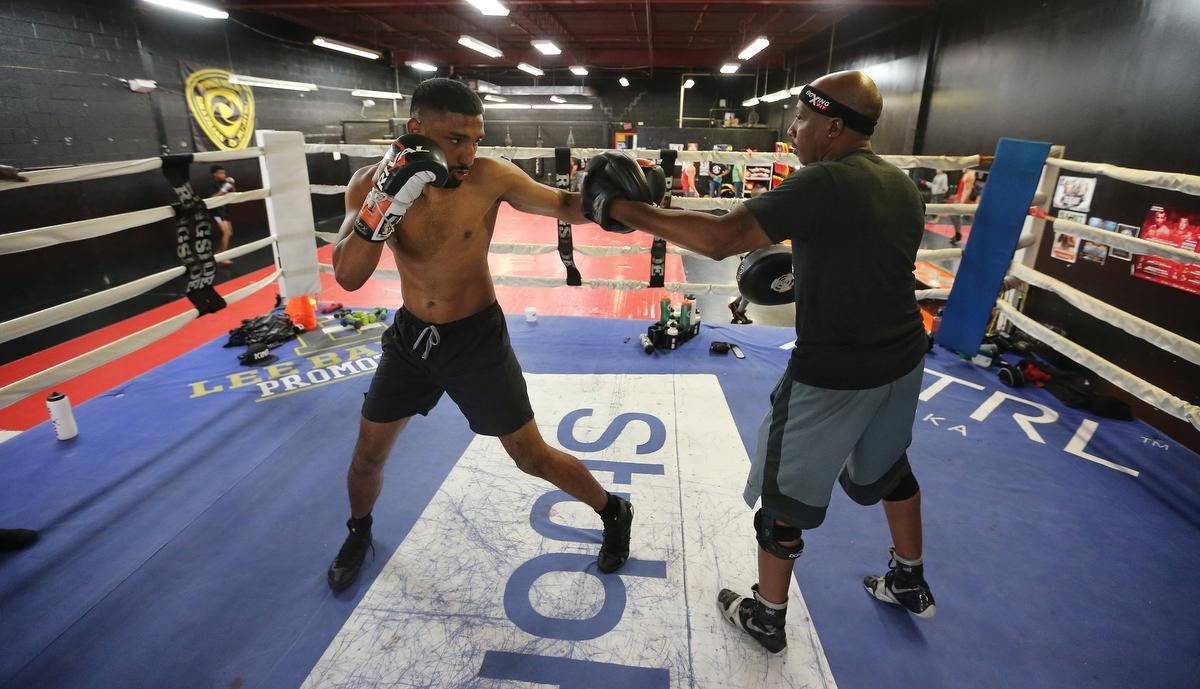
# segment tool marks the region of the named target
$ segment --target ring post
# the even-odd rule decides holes
[[[303,136],[300,132],[261,130],[256,133],[256,142],[263,150],[260,162],[263,185],[271,191],[265,201],[270,231],[275,240],[274,247],[275,259],[281,273],[278,283],[281,296],[285,299],[321,292],[314,234],[315,230],[311,202]]]
[[[999,292],[1011,261],[1050,148],[1050,144],[1001,137],[988,178],[986,191],[981,199],[971,228],[971,232],[935,341],[939,344],[964,354],[975,355],[983,338]]]

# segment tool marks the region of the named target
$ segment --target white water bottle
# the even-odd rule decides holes
[[[55,430],[55,434],[59,440],[67,440],[75,437],[78,433],[76,422],[72,412],[69,398],[61,392],[54,392],[47,397],[47,405]]]

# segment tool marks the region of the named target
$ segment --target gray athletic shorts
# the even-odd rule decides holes
[[[770,396],[771,406],[758,431],[757,444],[744,494],[745,501],[752,509],[760,497],[768,516],[800,528],[812,529],[823,523],[834,483],[840,481],[847,494],[859,504],[873,504],[892,491],[910,470],[905,450],[909,447],[923,375],[923,362],[893,383],[865,390],[837,390],[814,387],[795,381],[786,371]]]

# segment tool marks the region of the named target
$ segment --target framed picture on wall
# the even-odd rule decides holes
[[[1075,235],[1064,232],[1056,231],[1052,246],[1051,257],[1071,264],[1076,262],[1080,247],[1079,238]],[[1058,211],[1058,217],[1082,223],[1086,221],[1086,216],[1082,213],[1070,211]]]
[[[1194,252],[1200,244],[1200,214],[1189,208],[1154,205],[1148,211],[1140,232],[1141,239]],[[1200,295],[1200,265],[1184,264],[1155,256],[1139,255],[1133,259],[1132,271],[1134,276]]]
[[[1096,182],[1096,178],[1089,178],[1065,176],[1059,176],[1053,200],[1053,206],[1059,208],[1077,212],[1086,213],[1090,208],[1090,204],[1094,194]]]
[[[1118,224],[1116,231],[1121,234],[1132,237],[1137,238],[1140,231],[1140,227],[1122,224]],[[1116,248],[1111,248],[1109,254],[1113,258],[1126,261],[1131,261],[1132,254],[1124,250]]]
[[[1089,240],[1083,240],[1080,251],[1085,261],[1093,262],[1102,265],[1105,263],[1109,247],[1106,245],[1093,242]]]

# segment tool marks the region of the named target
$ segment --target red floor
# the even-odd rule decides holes
[[[56,386],[77,405],[215,338],[223,336],[243,320],[263,314],[273,308],[276,289],[267,288],[218,313],[199,318],[177,332],[134,353]],[[507,313],[524,313],[526,307],[535,306],[539,315],[569,315],[645,319],[655,317],[662,290],[619,291],[606,288],[566,287],[552,288],[496,287],[497,297]],[[6,385],[172,317],[191,308],[185,298],[0,367],[0,386]],[[554,219],[525,215],[504,204],[499,214],[493,242],[503,243],[556,244],[558,227]],[[386,306],[393,308],[401,304],[399,280],[374,280],[352,294],[337,286],[331,275],[322,274],[320,300],[358,306]],[[647,280],[649,275],[649,254],[591,257],[575,254],[583,278]],[[494,275],[565,277],[565,270],[556,252],[536,255],[492,254],[489,260]],[[24,430],[48,419],[44,401],[48,388],[0,411],[0,430]],[[573,234],[575,246],[650,245],[649,237],[640,233],[621,235],[606,232],[593,225],[575,226]],[[270,274],[269,267],[218,286],[218,291],[225,295]],[[682,259],[677,255],[667,255],[666,281],[683,281]],[[317,252],[321,263],[330,263],[332,248],[327,245]],[[380,266],[395,269],[390,253],[386,252]]]
[[[276,291],[269,287],[220,312],[200,318],[179,331],[136,352],[54,387],[78,404],[115,387],[214,338],[223,336],[242,321],[271,310]],[[540,315],[572,315],[617,318],[646,319],[656,317],[661,290],[618,291],[606,288],[570,287],[564,286],[552,288],[496,287],[497,296],[506,313],[519,314],[532,305]],[[185,298],[0,367],[0,386],[9,384],[190,309]],[[499,243],[556,244],[558,224],[552,219],[524,214],[502,205],[493,241]],[[352,294],[337,286],[331,275],[322,274],[320,300],[358,306],[386,306],[393,308],[401,304],[399,280],[374,280]],[[649,254],[592,257],[575,254],[583,278],[646,280],[649,275]],[[492,254],[488,260],[494,275],[565,277],[565,271],[556,252],[534,255]],[[24,430],[48,419],[44,401],[48,388],[0,411],[0,430]],[[643,233],[623,234],[608,233],[594,225],[575,226],[573,236],[575,246],[650,246],[650,238]],[[269,268],[221,284],[217,290],[225,295],[268,275]],[[684,281],[682,258],[669,253],[666,264],[666,281]],[[953,235],[953,226],[927,224],[927,231],[949,237]],[[328,245],[317,251],[321,263],[330,263],[332,248]],[[380,266],[395,269],[390,253],[386,252]],[[969,226],[963,228],[964,239],[969,233]]]

